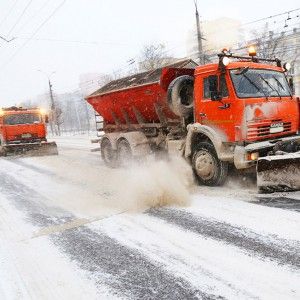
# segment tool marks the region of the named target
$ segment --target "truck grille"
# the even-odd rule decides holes
[[[248,124],[247,133],[247,140],[254,140],[272,138],[272,137],[286,135],[291,132],[292,128],[292,126],[291,122],[285,122],[282,120],[270,120],[260,123]],[[283,123],[283,131],[279,132],[273,133],[270,132],[271,126],[271,124],[275,124],[278,123]]]

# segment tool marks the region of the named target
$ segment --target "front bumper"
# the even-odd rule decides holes
[[[2,147],[4,151],[8,153],[15,152],[22,152],[30,150],[38,150],[45,147],[46,146],[52,147],[56,147],[56,143],[54,142],[28,142],[24,143],[12,143],[4,144]]]
[[[256,152],[260,152],[271,151],[274,147],[276,143],[281,141],[284,142],[300,141],[300,135],[295,135],[297,136],[286,137],[278,139],[271,140],[253,143],[250,144],[246,146],[236,146],[234,152],[234,164],[237,169],[242,169],[249,168],[256,165],[257,161],[258,160],[249,160],[248,157],[250,153]]]

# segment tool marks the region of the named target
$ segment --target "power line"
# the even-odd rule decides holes
[[[28,22],[29,23],[42,11],[48,4],[49,2],[50,4],[51,0],[46,0],[35,13],[30,16],[24,24],[23,22],[22,29],[27,26]]]
[[[286,21],[290,21],[290,20],[299,18],[299,15],[293,16],[295,17],[290,17],[290,13],[300,10],[300,8],[296,9],[282,13],[263,18],[248,22],[249,23],[243,23],[239,25],[230,25],[223,27],[222,25],[222,32],[227,31],[229,31],[233,29],[237,29],[238,28],[243,30],[243,28],[241,27],[245,26],[261,22],[262,21],[274,18],[280,16],[284,15],[288,15],[288,18],[283,20],[277,21],[273,21],[276,23],[285,23]],[[210,34],[215,33],[220,31],[219,27],[218,29],[211,31],[209,31]],[[287,25],[290,26],[292,25]]]
[[[41,23],[39,27],[33,32],[29,39],[24,42],[13,54],[3,65],[2,63],[1,69],[5,66],[20,52],[34,37],[48,21],[54,16],[61,7],[65,4],[66,0],[63,0],[55,9],[45,20],[45,21]]]
[[[0,36],[0,39],[3,40],[8,43],[15,39],[16,38],[12,38],[9,40],[7,39],[2,36]]]
[[[16,21],[7,34],[8,37],[15,28],[18,24],[26,12],[29,7],[33,1],[34,0],[29,0],[29,1],[19,16]]]
[[[279,32],[275,34],[271,35],[267,35],[263,37],[259,37],[259,39],[263,38],[267,42],[272,42],[273,39],[273,42],[280,42],[287,41],[295,39],[295,37],[300,37],[300,33],[299,31],[295,31],[295,33],[293,29],[291,30],[286,31],[282,32]],[[257,38],[252,39],[247,42],[250,43],[252,42],[255,43],[257,42]],[[237,50],[239,50],[247,48],[249,46],[244,46]]]
[[[252,21],[242,24],[242,26],[253,24],[259,22],[266,20],[271,19],[275,17],[281,16],[283,15],[287,15],[293,12],[298,11],[300,10],[300,8],[296,8],[298,9],[295,9],[281,13],[269,16],[270,17],[266,17]]]
[[[95,41],[89,41],[71,40],[56,39],[46,38],[37,38],[25,37],[21,37],[17,36],[16,38],[24,40],[26,40],[30,39],[36,41],[42,41],[53,42],[70,43],[87,44],[93,44],[97,45],[99,43]],[[104,42],[102,43],[111,44],[117,44],[119,43],[108,42]]]
[[[38,41],[54,42],[69,43],[89,44],[102,45],[104,44],[109,45],[130,46],[132,46],[132,44],[126,43],[117,42],[113,41],[91,41],[73,40],[58,39],[52,38],[31,38],[31,40]],[[30,39],[30,37],[22,36],[16,36],[16,38],[25,40]]]
[[[7,19],[10,15],[14,9],[18,1],[19,0],[15,0],[13,4],[6,15],[5,16],[0,23],[0,28],[3,24]]]
[[[292,30],[289,30],[282,32],[275,33],[271,38],[275,41],[277,42],[284,43],[288,42],[288,44],[277,46],[273,53],[273,55],[285,52],[286,53],[300,49],[299,48],[299,40],[296,40],[295,39],[295,38],[300,37],[300,32],[298,31],[294,32],[293,28]],[[250,42],[251,43],[256,43],[256,39],[246,41],[245,42],[244,46],[237,46],[233,47],[232,51],[235,52],[243,50],[248,48]],[[212,49],[207,49],[205,52],[211,57],[215,56],[219,51],[214,48],[210,48]],[[274,49],[272,45],[264,47],[264,50],[267,51]],[[197,56],[197,51],[191,53],[192,58]],[[269,36],[265,36],[265,38],[266,42],[270,42],[270,40]],[[292,43],[294,39],[295,43]]]
[[[280,27],[273,30],[266,31],[265,34],[265,39],[268,39],[270,32],[273,32],[272,38],[278,40],[282,40],[286,41],[294,38],[294,35],[299,35],[299,31],[294,31],[296,27],[295,27],[292,29],[281,31],[279,30],[281,29]],[[211,55],[210,52],[217,53],[217,50],[214,48],[210,48],[203,51],[209,55]],[[249,45],[244,45],[246,46],[238,46],[239,48],[233,50],[240,50],[248,48]],[[248,44],[252,42],[255,43],[256,39],[255,37],[251,40],[244,41]],[[290,24],[289,27],[292,27],[297,25],[299,24]],[[296,17],[290,17],[290,21],[291,20]],[[194,54],[196,55],[196,52],[191,54],[195,55]],[[242,44],[240,43],[239,43],[240,45]]]
[[[96,78],[98,77],[94,78],[96,79],[88,80],[82,83],[84,85],[89,86],[94,84],[98,84],[99,82]],[[130,66],[128,65],[124,65],[123,67],[119,68],[116,72],[120,74],[121,76],[121,73],[126,72]],[[263,18],[266,19],[271,18],[277,16],[286,14],[289,12],[285,12],[285,13],[278,14],[267,18]],[[250,22],[252,23],[259,22],[257,21],[261,21],[264,19],[259,19],[261,20],[257,20]],[[171,51],[171,49],[166,49],[168,50],[163,51],[163,53],[166,53]],[[210,49],[210,51],[214,51],[215,52],[214,54],[218,52],[214,49]],[[134,57],[132,60],[135,62],[137,58],[138,57]],[[297,18],[295,17],[291,18],[289,20]],[[291,47],[290,49],[292,50],[295,49]],[[287,32],[289,31],[285,31],[285,33]],[[279,49],[278,47],[278,51],[279,53]],[[297,10],[292,10],[295,11]],[[245,25],[248,23],[244,24]],[[173,47],[176,48],[178,47]],[[292,12],[291,10],[290,12]],[[284,38],[286,38],[285,36]]]

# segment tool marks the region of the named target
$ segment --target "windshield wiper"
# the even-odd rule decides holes
[[[273,75],[272,74],[272,78],[275,79],[275,80],[281,88],[284,92],[285,90],[285,89],[279,80]],[[291,98],[292,100],[293,97],[291,92],[289,88],[288,89],[289,95]]]
[[[261,79],[274,91],[277,93],[281,101],[281,96],[278,90],[273,87],[261,74],[258,74]]]
[[[241,75],[246,73],[247,71],[248,73],[249,67],[249,66],[246,67],[237,69],[234,73],[236,75]]]
[[[241,75],[247,79],[249,83],[250,82],[257,90],[257,91],[261,92],[265,95],[266,99],[267,100],[268,100],[268,96],[265,92],[265,91],[259,88],[255,83],[255,82],[252,81],[248,76],[243,73],[239,74]]]

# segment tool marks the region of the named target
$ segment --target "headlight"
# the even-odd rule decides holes
[[[284,63],[283,67],[286,72],[288,72],[291,68],[291,64],[289,62],[285,62],[287,63]]]
[[[225,56],[224,58],[223,56],[222,63],[224,66],[228,66],[229,62],[230,64],[230,59],[229,58]]]
[[[255,161],[259,158],[259,153],[257,152],[251,152],[253,153],[248,153],[248,160]]]
[[[47,111],[43,108],[40,108],[39,110],[41,115],[46,115]]]

